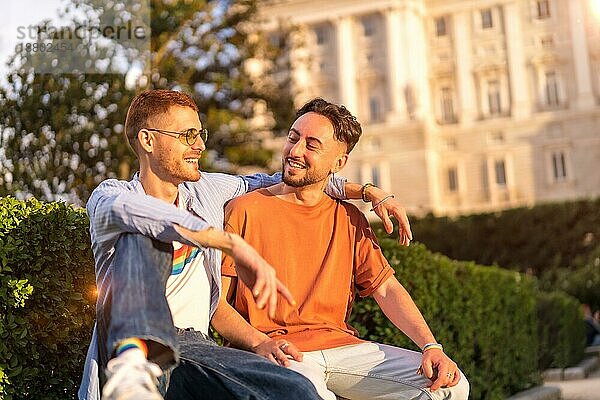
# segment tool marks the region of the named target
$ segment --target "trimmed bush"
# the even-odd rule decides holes
[[[90,248],[87,217],[82,209],[77,210],[63,203],[42,203],[34,199],[23,202],[10,198],[0,198],[0,396],[3,400],[19,399],[75,399],[95,315],[95,284],[93,260]]]
[[[558,290],[563,291],[576,298],[581,302],[589,304],[594,311],[600,309],[600,245],[595,253],[595,257],[587,264],[579,267],[574,271],[567,268],[560,268],[547,271],[543,273],[540,279],[541,287],[546,290]]]
[[[21,399],[75,399],[95,315],[95,278],[88,229],[88,221],[84,211],[61,203],[42,203],[34,199],[23,202],[10,198],[0,198],[0,398],[4,400]],[[446,257],[428,252],[423,245],[414,245],[409,248],[399,247],[394,240],[383,239],[382,246],[399,279],[409,291],[427,319],[438,340],[446,344],[446,350],[470,378],[473,399],[499,399],[540,382],[538,370],[538,337],[537,314],[541,313],[545,330],[541,329],[543,347],[555,350],[557,355],[543,353],[544,362],[552,357],[551,363],[568,363],[568,352],[578,348],[570,340],[572,333],[564,325],[573,321],[563,315],[573,309],[573,300],[557,294],[536,308],[536,279],[495,267],[480,267],[472,263],[452,261]],[[353,323],[365,338],[414,349],[411,341],[398,331],[384,316],[372,299],[358,301],[353,314]],[[553,307],[562,317],[551,320]]]
[[[580,303],[574,298],[562,292],[539,292],[537,304],[538,324],[538,336],[540,341],[539,350],[539,367],[541,371],[550,368],[563,368],[575,365],[583,358],[585,346],[585,328],[580,309]]]
[[[437,218],[430,215],[424,218],[411,218],[411,225],[415,239],[426,245],[428,249],[444,254],[453,259],[473,261],[485,265],[495,264],[524,272],[531,271],[537,276],[542,271],[558,267],[569,267],[588,263],[599,253],[600,227],[600,198],[593,200],[589,200],[551,204],[544,204],[529,208],[521,208],[506,210],[501,212],[464,216],[453,219],[445,217]]]
[[[396,276],[409,292],[424,315],[437,339],[445,345],[446,352],[456,361],[471,382],[471,399],[504,399],[509,395],[539,383],[537,323],[536,314],[536,279],[518,273],[494,267],[481,267],[469,262],[458,262],[441,255],[428,252],[423,245],[415,245],[408,248],[399,247],[392,239],[382,239],[381,245],[388,260],[396,271]],[[363,337],[402,347],[415,348],[411,341],[388,321],[374,301],[370,298],[358,301],[354,309],[352,321]]]

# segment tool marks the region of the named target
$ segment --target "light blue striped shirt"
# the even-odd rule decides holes
[[[226,202],[249,191],[273,185],[281,181],[281,173],[272,175],[258,174],[242,177],[218,173],[202,172],[200,180],[196,182],[185,182],[179,185],[179,201],[183,202],[185,209],[179,209],[174,205],[151,196],[146,195],[137,173],[131,181],[122,181],[111,179],[102,182],[91,194],[86,207],[90,222],[91,243],[96,265],[96,280],[99,295],[98,302],[104,305],[110,289],[111,273],[110,266],[112,262],[117,241],[122,233],[138,233],[168,243],[175,241],[195,246],[176,231],[174,225],[180,225],[190,230],[202,230],[210,226],[222,229],[224,217],[223,208]],[[98,357],[98,347],[95,326],[92,339],[88,350],[82,380],[78,394],[80,400],[99,400]],[[210,303],[210,316],[212,317],[218,303],[221,289],[221,253],[218,249],[204,248],[205,264],[211,288]],[[327,187],[326,192],[334,198],[345,199],[344,178],[335,177]]]

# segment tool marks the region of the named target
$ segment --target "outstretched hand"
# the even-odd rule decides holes
[[[372,209],[381,220],[385,230],[390,235],[393,231],[393,224],[390,217],[394,217],[398,221],[399,243],[401,245],[408,246],[412,238],[412,234],[409,221],[404,207],[392,195],[377,187],[373,186],[368,188],[368,196],[371,201]]]

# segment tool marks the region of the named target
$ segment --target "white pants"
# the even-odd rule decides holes
[[[291,361],[290,368],[306,376],[315,386],[320,396],[326,400],[335,400],[336,397],[354,400],[397,400],[401,399],[464,400],[468,399],[469,383],[461,371],[461,379],[456,386],[449,388],[441,388],[432,393],[427,387],[432,384],[429,379],[415,373],[421,364],[422,354],[417,352],[382,344],[368,342],[359,344],[303,353],[303,362]]]

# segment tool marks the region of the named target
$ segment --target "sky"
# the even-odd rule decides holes
[[[2,0],[2,8],[0,11],[0,82],[5,82],[5,77],[7,70],[5,63],[14,52],[15,47],[18,42],[17,35],[17,27],[32,24],[36,24],[45,19],[58,20],[57,10],[63,6],[65,0]]]

